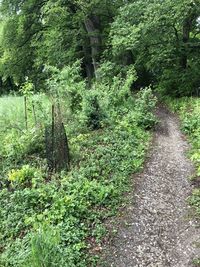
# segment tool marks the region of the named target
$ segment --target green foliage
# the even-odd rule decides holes
[[[32,129],[20,134],[19,133],[18,131],[12,130],[5,136],[1,142],[2,144],[1,152],[2,157],[9,158],[13,160],[19,160],[26,157],[27,156],[35,154],[40,154],[44,152],[44,142],[41,129],[33,128]]]
[[[141,65],[151,73],[154,80],[158,86],[158,90],[165,94],[177,96],[184,95],[189,95],[196,92],[199,87],[200,81],[198,73],[200,64],[198,56],[199,46],[199,24],[198,19],[200,12],[198,1],[177,0],[179,1],[167,0],[162,3],[158,0],[154,1],[149,0],[144,2],[139,0],[132,3],[128,3],[123,6],[112,24],[110,34],[110,42],[112,46],[112,52],[115,58],[125,58],[125,53],[129,52],[136,67],[139,71]],[[144,73],[138,73],[139,76]]]
[[[119,69],[115,68],[111,62],[105,61],[98,70],[98,74],[99,80],[94,84],[94,88],[99,94],[99,98],[101,101],[104,110],[106,110],[109,117],[117,116],[124,108],[130,104],[129,100],[132,100],[131,93],[131,87],[133,83],[137,80],[137,75],[134,66],[130,65],[129,67],[123,69]]]
[[[190,68],[184,71],[179,68],[168,69],[164,70],[162,75],[160,79],[159,85],[157,89],[158,92],[164,95],[170,95],[175,97],[180,96],[190,96],[193,94],[197,94],[199,83],[198,67],[196,66],[190,66]]]
[[[19,85],[25,82],[27,76],[33,82],[36,90],[40,90],[45,88],[44,82],[47,78],[44,66],[49,65],[62,69],[78,60],[83,59],[82,68],[83,75],[90,79],[95,76],[94,71],[93,61],[95,57],[92,51],[97,47],[93,47],[91,35],[98,33],[98,37],[100,41],[98,49],[98,57],[102,56],[109,33],[110,23],[115,15],[119,6],[123,4],[123,0],[111,1],[98,1],[94,0],[89,2],[79,1],[69,1],[49,0],[45,1],[39,0],[32,0],[24,2],[17,0],[3,0],[1,3],[0,44],[1,59],[0,60],[0,70],[1,76],[5,79],[12,77],[15,83]],[[89,20],[94,29],[90,30],[85,26]]]
[[[1,51],[0,72],[3,80],[11,78],[27,99],[27,119],[24,109],[23,98],[8,97],[0,99],[0,117],[1,121],[0,136],[0,173],[1,179],[0,202],[0,215],[1,219],[0,236],[1,249],[0,266],[7,267],[48,267],[53,266],[71,267],[96,266],[96,258],[91,256],[94,247],[101,246],[101,241],[106,232],[103,222],[116,211],[124,192],[130,188],[130,178],[133,172],[141,170],[150,138],[150,133],[145,131],[155,124],[154,109],[157,101],[149,87],[136,94],[131,93],[133,85],[138,78],[133,62],[116,64],[123,50],[128,53],[134,40],[141,37],[141,30],[131,23],[131,18],[123,27],[126,35],[131,34],[126,47],[125,36],[122,32],[118,40],[113,29],[109,35],[112,19],[117,13],[117,9],[124,1],[84,1],[25,1],[1,1],[3,23],[0,44]],[[46,167],[44,141],[44,127],[52,121],[50,107],[52,103],[59,104],[69,141],[71,156],[71,167],[69,173],[48,173]],[[33,91],[45,88],[49,98],[41,94],[33,95]],[[111,39],[114,50],[110,54],[105,48]],[[89,29],[92,24],[94,29]],[[133,33],[129,32],[129,26]],[[13,102],[14,108],[10,107]]]
[[[193,262],[194,266],[200,266],[200,259],[194,259]]]
[[[82,60],[81,69],[81,75],[91,82],[92,78],[97,77],[100,62],[109,61],[121,69],[130,65],[134,64],[139,76],[138,87],[142,87],[154,82],[157,86],[158,90],[164,94],[181,95],[189,95],[196,92],[200,82],[198,72],[200,64],[199,56],[199,18],[200,10],[198,1],[186,0],[166,0],[161,4],[159,0],[125,2],[121,0],[114,1],[62,1],[56,0],[38,1],[34,0],[23,2],[19,0],[3,0],[1,4],[0,43],[0,68],[1,80],[4,86],[18,87],[25,82],[27,78],[32,81],[36,90],[46,89],[45,82],[48,78],[45,66],[52,66],[62,71],[66,66],[71,65],[78,60]]]
[[[48,120],[48,116],[49,104],[46,98],[42,95],[34,95],[34,96],[29,97],[27,108],[28,106],[28,130],[25,130],[24,105],[22,97],[4,97],[0,99],[0,119],[1,123],[0,128],[0,168],[1,184],[8,184],[7,178],[7,174],[10,169],[21,169],[22,165],[39,166],[46,166],[46,162],[44,158],[45,154],[44,137],[43,128],[41,124],[43,121],[44,125]],[[33,114],[32,105],[34,101],[37,122]]]
[[[59,247],[59,244],[61,239],[58,231],[57,231],[51,227],[42,227],[44,228],[39,228],[36,233],[32,233],[31,238],[30,236],[31,242],[30,240],[31,248],[29,254],[24,264],[21,265],[24,267],[28,267],[30,266],[35,267],[39,267],[43,266],[45,267],[64,266],[68,266],[64,263],[61,250]]]
[[[88,252],[96,246],[100,246],[102,237],[107,233],[102,223],[105,219],[114,214],[124,191],[129,189],[129,178],[132,173],[140,170],[144,161],[145,153],[149,143],[150,134],[144,131],[144,127],[137,123],[137,113],[146,114],[152,112],[155,100],[150,89],[140,91],[137,97],[128,97],[123,96],[119,102],[120,104],[118,110],[116,103],[109,107],[109,113],[112,117],[106,118],[107,123],[102,129],[95,131],[86,130],[82,131],[70,131],[70,148],[72,156],[72,164],[70,173],[60,173],[49,175],[46,171],[41,155],[37,154],[38,160],[35,159],[33,154],[24,140],[20,138],[19,143],[24,148],[19,150],[15,144],[18,137],[9,139],[9,144],[12,148],[12,153],[8,153],[8,149],[3,142],[3,149],[7,158],[8,165],[1,174],[4,181],[0,195],[0,210],[1,224],[0,239],[2,250],[0,261],[0,266],[14,267],[37,266],[63,266],[70,267],[95,266],[95,258],[91,257]],[[113,94],[112,87],[108,87],[111,91],[106,94],[106,90],[97,95],[101,106],[105,105],[105,97]],[[38,137],[32,139],[26,131],[27,143],[31,142],[30,149],[38,145]],[[126,95],[130,84],[123,78],[118,78]],[[90,98],[94,92],[94,89],[87,91]],[[82,119],[82,115],[78,112],[76,116]],[[95,244],[89,242],[91,238],[95,240]],[[12,164],[15,157],[16,164]],[[74,124],[80,123],[75,120]],[[12,184],[7,184],[7,180]]]
[[[156,122],[156,118],[154,112],[157,101],[157,99],[153,94],[151,89],[150,87],[145,89],[144,89],[139,92],[135,103],[137,112],[138,112],[137,117],[137,124],[141,127],[145,128],[146,129],[150,129],[154,126]]]
[[[27,96],[33,95],[34,86],[33,83],[29,82],[26,82],[21,86],[20,91],[23,95],[29,97]]]
[[[97,92],[93,90],[88,92],[86,92],[84,99],[83,97],[82,109],[83,115],[83,119],[88,128],[94,130],[100,129],[102,126],[102,124],[105,114],[102,110],[99,104],[98,96],[100,96],[96,93]]]
[[[118,117],[118,116],[123,114],[127,114],[129,109],[130,105],[134,105],[134,115],[130,113],[135,124],[145,129],[149,129],[153,127],[156,121],[155,116],[153,113],[157,100],[153,93],[151,87],[142,89],[139,93],[134,95],[135,99],[134,101],[131,92],[131,87],[133,83],[137,78],[135,69],[133,66],[129,66],[126,71],[120,72],[115,76],[111,78],[109,73],[107,76],[103,73],[110,70],[110,66],[109,62],[105,62],[98,71],[99,79],[101,76],[101,81],[98,81],[94,84],[92,89],[82,93],[83,105],[82,103],[83,119],[89,128],[96,129],[100,128],[108,124],[112,124]]]
[[[62,106],[62,99],[64,100],[64,104],[69,106],[72,113],[77,113],[80,109],[80,103],[82,99],[82,95],[83,93],[86,89],[86,84],[84,80],[82,78],[80,74],[80,61],[77,61],[71,65],[64,67],[60,72],[58,68],[52,67],[47,67],[46,71],[50,74],[50,78],[47,81],[47,85],[49,89],[48,93],[55,102],[57,98],[60,102]]]
[[[200,175],[200,99],[198,98],[185,98],[173,100],[169,98],[166,101],[173,111],[178,112],[179,116],[180,115],[182,127],[183,131],[187,134],[191,143],[192,147],[190,154],[190,158],[194,163],[196,167],[197,172],[196,173],[196,179],[199,179]],[[195,189],[192,195],[189,200],[191,205],[195,208],[197,214],[200,215],[200,191],[199,189]]]
[[[35,168],[28,166],[30,165],[25,165],[20,169],[14,170],[9,171],[8,175],[8,179],[14,187],[18,185],[21,186],[19,185],[27,186],[31,186],[35,184],[37,178],[41,177],[40,176],[39,172]]]
[[[139,26],[140,21],[140,16],[142,16],[142,14],[146,5],[140,1],[135,2],[137,3],[129,3],[120,8],[119,13],[112,24],[110,34],[110,38],[112,46],[112,53],[116,56],[123,55],[125,50],[126,51],[132,51],[137,48],[138,44],[139,44],[138,40],[141,34],[141,30]]]
[[[193,193],[189,200],[191,205],[195,207],[196,212],[199,217],[200,215],[200,189],[195,189],[193,192]]]

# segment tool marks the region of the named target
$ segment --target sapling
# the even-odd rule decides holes
[[[29,98],[33,95],[33,91],[34,87],[33,83],[26,81],[28,82],[26,82],[21,86],[20,91],[23,94],[24,98],[24,110],[25,122],[26,130],[28,130],[28,107],[27,102],[28,98]],[[35,122],[36,125],[37,123],[37,122],[34,103],[32,100],[32,106],[33,114]]]

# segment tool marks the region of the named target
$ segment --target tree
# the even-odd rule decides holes
[[[79,1],[73,0],[69,1],[61,0],[30,0],[26,1],[16,0],[3,0],[1,4],[2,26],[1,42],[2,52],[0,67],[2,77],[6,79],[10,76],[16,84],[22,84],[27,77],[34,82],[35,88],[41,87],[41,83],[46,78],[44,69],[46,65],[51,65],[61,69],[65,66],[74,62],[78,59],[82,59],[82,67],[83,75],[90,80],[94,77],[102,56],[109,31],[109,24],[112,20],[116,12],[118,7],[122,1],[99,1],[95,0],[91,1]]]
[[[134,3],[128,4],[121,8],[120,13],[115,20],[112,26],[110,37],[112,46],[113,55],[119,57],[127,51],[133,54],[133,62],[137,66],[144,65],[152,74],[155,78],[154,81],[158,81],[161,89],[172,93],[178,95],[183,93],[187,94],[199,86],[200,80],[197,75],[200,65],[198,54],[200,48],[199,31],[199,25],[198,18],[200,14],[200,5],[199,1],[177,0],[178,1],[167,0],[163,1],[155,0],[141,1],[139,0]]]
[[[1,60],[1,74],[5,79],[11,76],[15,83],[20,84],[24,82],[27,76],[37,82],[37,78],[36,78],[41,71],[40,68],[36,68],[34,65],[35,54],[35,50],[31,42],[33,39],[37,39],[43,26],[41,16],[41,8],[44,4],[44,1],[25,1],[27,2],[19,1],[9,1],[3,0],[1,6],[3,22],[3,28],[1,38],[2,55]]]

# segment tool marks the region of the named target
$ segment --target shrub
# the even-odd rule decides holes
[[[99,101],[99,94],[98,94],[93,90],[89,90],[83,99],[82,108],[82,117],[83,121],[89,129],[96,130],[101,128],[103,123],[103,119],[105,118],[105,114],[100,106]]]
[[[153,112],[154,112],[157,101],[156,97],[153,95],[152,90],[149,86],[148,88],[142,89],[137,95],[137,97],[135,103],[136,119],[137,125],[143,127],[144,129],[148,129],[152,128],[155,124],[156,122],[156,118]]]
[[[49,89],[49,93],[51,97],[55,102],[58,98],[61,103],[66,108],[62,111],[66,114],[67,108],[73,113],[80,111],[81,107],[82,95],[82,91],[85,91],[86,87],[86,82],[82,78],[80,72],[81,74],[81,65],[79,60],[74,63],[74,64],[64,67],[61,71],[58,69],[54,67],[47,67],[47,72],[49,72],[50,76],[50,77],[47,81],[47,85]]]
[[[29,165],[25,165],[19,170],[11,170],[8,175],[8,180],[12,182],[17,182],[22,183],[26,181],[30,181],[34,176],[35,172],[35,169],[31,168]]]
[[[158,91],[163,95],[169,95],[174,97],[187,96],[196,95],[200,84],[199,73],[198,68],[195,67],[197,66],[191,66],[185,70],[179,68],[173,69],[166,69],[161,76],[158,86]]]
[[[41,174],[38,169],[31,167],[28,165],[23,165],[21,169],[14,170],[9,171],[8,175],[8,179],[11,183],[14,186],[21,185],[25,186],[29,186],[36,185],[38,179],[39,181],[41,177]]]
[[[14,130],[12,130],[4,136],[3,137],[1,150],[2,154],[3,157],[9,159],[7,160],[12,160],[19,161],[23,159],[29,155],[40,154],[38,155],[43,155],[44,153],[44,140],[42,132],[42,129],[38,128],[33,128],[31,129],[23,132],[19,132]]]

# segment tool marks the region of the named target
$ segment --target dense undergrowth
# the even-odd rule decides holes
[[[195,176],[190,179],[192,179],[197,182],[197,187],[193,190],[193,194],[192,195],[189,199],[190,204],[193,206],[196,212],[196,216],[200,218],[200,190],[199,186],[200,176],[200,98],[195,98],[183,97],[185,98],[176,99],[172,99],[168,98],[166,102],[173,111],[178,113],[180,117],[181,121],[182,129],[187,135],[192,146],[190,152],[190,157],[196,167],[196,172]],[[200,263],[200,260],[196,260],[195,262],[199,267]]]
[[[0,98],[1,106],[0,153],[1,157],[0,168],[1,187],[0,194],[0,216],[1,220],[0,233],[0,248],[1,254],[0,267],[51,267],[96,266],[96,252],[100,250],[102,237],[107,233],[103,223],[105,219],[114,214],[123,194],[128,188],[131,174],[141,169],[151,134],[146,130],[151,128],[155,121],[153,113],[156,101],[149,88],[142,90],[136,95],[130,95],[130,89],[132,77],[130,71],[127,78],[114,78],[112,86],[101,83],[101,95],[97,94],[98,89],[81,92],[85,85],[82,81],[72,79],[73,87],[79,95],[67,90],[63,84],[60,75],[66,75],[69,82],[69,70],[65,70],[64,73],[59,74],[59,83],[55,77],[49,81],[51,90],[58,87],[62,106],[73,104],[71,110],[64,110],[65,129],[68,135],[71,157],[71,167],[69,172],[51,173],[47,171],[44,142],[44,131],[43,124],[48,122],[49,102],[45,96],[29,96],[29,113],[28,130],[24,125],[23,100],[19,98]],[[37,113],[37,124],[36,122],[31,107],[34,102]],[[15,106],[15,112],[7,110],[10,100]],[[81,99],[82,106],[77,108],[75,99]],[[61,94],[67,92],[67,97]]]

